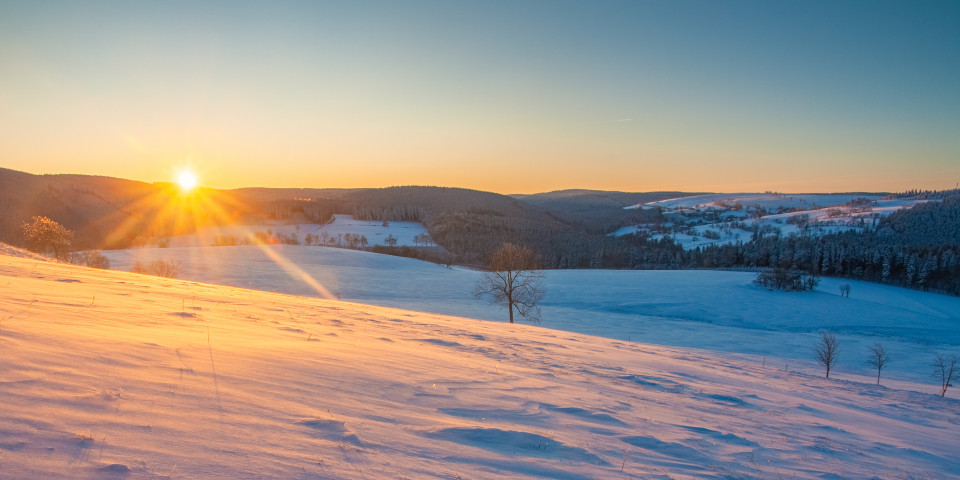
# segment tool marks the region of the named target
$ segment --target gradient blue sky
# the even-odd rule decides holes
[[[527,193],[567,188],[724,191],[893,191],[914,188],[953,188],[960,179],[960,2],[814,1],[498,1],[272,2],[0,1],[0,166],[36,173],[86,173],[151,181],[168,180],[178,166],[193,165],[207,186],[359,187],[415,184],[457,186],[508,193]]]

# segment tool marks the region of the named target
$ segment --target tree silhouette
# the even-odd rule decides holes
[[[881,369],[889,362],[889,355],[882,344],[879,342],[875,342],[873,346],[869,347],[869,354],[866,361],[868,365],[870,365],[876,368],[878,372],[877,379],[877,386],[879,384]]]
[[[477,298],[489,296],[492,303],[508,306],[510,324],[514,322],[514,309],[522,317],[535,322],[539,322],[541,310],[538,304],[543,297],[545,292],[542,284],[543,274],[537,269],[539,265],[536,256],[530,249],[505,242],[502,247],[491,255],[487,267],[488,271],[484,273],[476,288],[475,294]]]
[[[815,355],[818,362],[826,368],[826,378],[829,378],[830,370],[836,363],[839,357],[839,344],[834,334],[829,332],[823,331],[820,335],[815,348]]]
[[[941,397],[944,397],[947,390],[958,377],[957,365],[960,360],[956,355],[947,356],[942,354],[938,354],[933,365],[934,369],[933,376],[941,382]]]
[[[70,248],[73,238],[73,232],[67,229],[60,224],[53,220],[44,216],[34,216],[31,222],[24,223],[21,228],[24,237],[30,249],[37,252],[46,253],[52,250],[56,259],[65,259],[67,250]]]

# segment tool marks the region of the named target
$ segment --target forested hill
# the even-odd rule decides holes
[[[462,264],[482,265],[490,254],[506,241],[526,245],[540,253],[545,268],[578,268],[588,266],[606,240],[605,233],[620,222],[639,221],[640,210],[624,211],[623,206],[646,199],[663,198],[664,194],[634,194],[611,192],[614,204],[595,201],[604,195],[604,191],[565,197],[561,203],[554,202],[556,195],[548,194],[520,199],[509,196],[467,189],[417,186],[364,189],[245,188],[232,190],[204,189],[185,201],[170,184],[152,184],[113,178],[76,175],[37,175],[0,169],[0,241],[23,246],[20,226],[34,216],[47,216],[76,232],[75,248],[117,248],[156,243],[165,236],[189,232],[202,225],[272,221],[324,223],[334,214],[351,214],[361,219],[396,221],[418,221],[425,225],[436,243],[454,256],[451,261]]]
[[[436,243],[451,255],[442,261],[481,266],[493,251],[507,241],[527,246],[539,254],[544,268],[610,268],[647,269],[795,267],[814,274],[846,277],[960,294],[960,191],[920,192],[909,197],[932,200],[878,220],[877,227],[817,235],[754,235],[737,244],[712,245],[687,251],[668,237],[658,240],[639,235],[609,236],[610,232],[623,225],[665,223],[661,209],[622,209],[628,205],[691,195],[683,192],[628,193],[579,190],[510,196],[465,189],[415,186],[368,189],[285,189],[251,188],[232,190],[203,189],[186,197],[169,184],[150,184],[114,178],[74,175],[33,175],[0,168],[0,242],[23,246],[19,227],[33,216],[47,216],[76,232],[75,248],[122,248],[134,245],[161,244],[160,239],[205,225],[275,221],[293,223],[324,223],[335,214],[351,214],[361,219],[422,222]]]
[[[648,192],[644,193],[574,189],[526,195],[515,194],[511,196],[528,204],[540,207],[566,222],[590,233],[609,233],[624,225],[644,223],[645,212],[636,209],[624,210],[624,207],[674,198],[703,194],[672,191]]]
[[[929,202],[918,205],[911,209],[895,212],[888,217],[884,225],[902,242],[909,245],[921,247],[948,246],[958,246],[960,242],[960,193],[945,198],[942,202]]]
[[[456,255],[456,261],[463,264],[482,265],[487,257],[505,242],[512,242],[531,246],[545,256],[559,248],[556,244],[570,237],[579,235],[576,229],[540,208],[526,204],[508,196],[492,193],[459,188],[425,187],[410,186],[358,191],[340,198],[356,217],[364,219],[400,221],[408,220],[422,222],[430,233],[434,241]]]
[[[481,265],[489,254],[504,242],[513,242],[531,246],[547,260],[545,267],[581,267],[580,256],[589,254],[583,245],[589,243],[578,229],[543,209],[504,195],[465,189],[415,186],[377,189],[295,189],[246,188],[233,190],[202,189],[186,199],[170,184],[151,184],[114,178],[77,175],[35,175],[0,168],[0,242],[23,246],[20,226],[34,216],[46,216],[75,231],[75,248],[116,248],[155,243],[162,237],[191,231],[199,226],[235,223],[255,223],[269,220],[304,223],[328,221],[334,213],[353,214],[359,218],[393,221],[413,220],[424,223],[436,243],[455,255],[454,262]],[[571,248],[582,252],[575,255],[557,253]]]
[[[44,216],[54,219],[76,233],[78,245],[93,245],[100,246],[109,234],[125,223],[132,223],[131,219],[137,216],[135,208],[139,201],[160,191],[159,186],[133,181],[107,177],[72,175],[36,175],[0,168],[0,241],[16,245],[22,245],[20,226],[34,216]]]

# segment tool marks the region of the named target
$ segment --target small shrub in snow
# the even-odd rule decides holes
[[[771,269],[765,270],[758,273],[755,283],[770,290],[791,291],[804,291],[813,290],[819,282],[819,278],[815,275],[811,275],[794,267],[788,269],[779,267]]]
[[[179,261],[158,259],[146,264],[139,261],[134,263],[132,270],[135,273],[154,275],[169,278],[176,278],[181,272],[181,262]]]
[[[111,268],[109,261],[100,251],[82,251],[80,252],[73,252],[69,254],[68,261],[73,264],[86,266],[94,268],[107,269]]]
[[[787,217],[786,222],[788,224],[792,224],[796,225],[801,228],[807,227],[810,223],[810,218],[809,214],[798,214]]]
[[[703,237],[712,240],[718,240],[722,237],[718,231],[708,229],[703,232]]]
[[[77,442],[82,446],[86,446],[94,442],[95,440],[94,436],[90,433],[77,433],[74,437]]]

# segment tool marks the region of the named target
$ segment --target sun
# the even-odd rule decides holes
[[[179,172],[177,178],[177,182],[180,187],[184,192],[188,192],[192,190],[197,186],[198,180],[196,174],[192,171],[188,169],[184,169]]]

